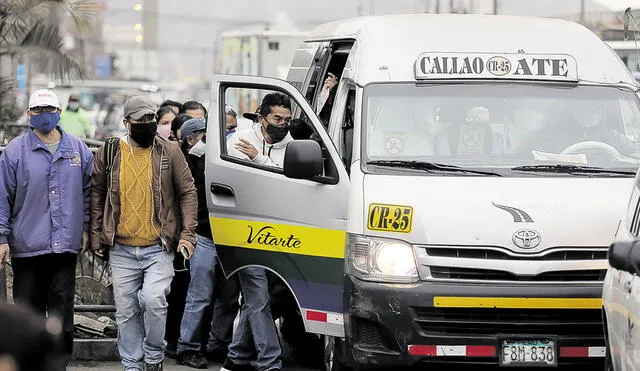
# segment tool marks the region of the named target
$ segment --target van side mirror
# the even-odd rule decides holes
[[[640,275],[640,242],[632,248],[629,259],[630,267],[630,268],[629,272],[633,274]]]
[[[614,268],[620,270],[629,272],[631,267],[630,260],[631,251],[633,250],[636,243],[635,239],[628,241],[618,241],[613,243],[609,248],[608,255],[609,265]]]
[[[322,174],[323,164],[323,158],[322,151],[319,144],[315,141],[311,140],[295,140],[288,143],[285,153],[283,168],[285,176],[296,179],[308,179]]]

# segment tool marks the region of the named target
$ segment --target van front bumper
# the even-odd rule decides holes
[[[498,364],[502,349],[500,345],[504,339],[549,340],[555,341],[559,364],[591,363],[596,364],[604,359],[604,342],[600,303],[602,288],[599,284],[585,285],[576,284],[554,285],[472,284],[420,282],[413,284],[390,284],[367,282],[346,274],[345,279],[345,339],[341,354],[342,361],[353,367],[373,367],[406,366],[426,362]]]

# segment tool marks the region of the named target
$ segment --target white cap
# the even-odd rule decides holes
[[[30,98],[29,103],[29,109],[40,106],[52,106],[58,108],[60,108],[59,100],[57,96],[53,91],[45,89],[41,89],[36,91]]]

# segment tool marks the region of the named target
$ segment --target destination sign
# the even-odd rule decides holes
[[[515,79],[538,80],[571,81],[578,81],[577,64],[573,56],[558,54],[551,55],[543,54],[526,54],[522,53],[506,54],[476,53],[423,53],[417,59],[415,65],[415,76],[417,80],[436,79]]]

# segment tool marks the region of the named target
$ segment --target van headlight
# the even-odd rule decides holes
[[[415,257],[412,246],[402,241],[361,236],[359,235],[348,235],[347,240],[347,257],[345,271],[363,280],[380,282],[407,283],[415,282],[419,280]]]

